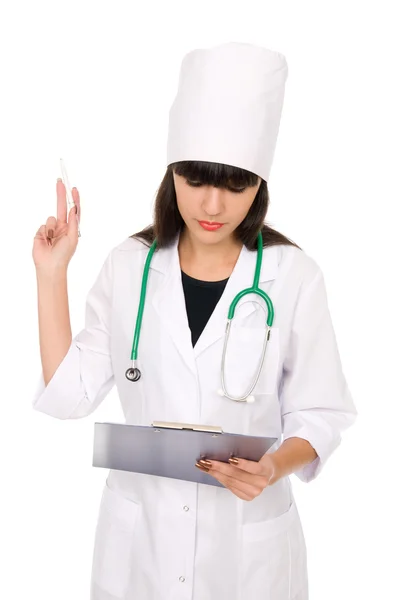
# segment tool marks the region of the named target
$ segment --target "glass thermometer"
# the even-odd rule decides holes
[[[73,200],[71,188],[69,182],[68,177],[63,160],[63,159],[60,158],[60,166],[62,178],[64,184],[66,189],[66,193],[67,203],[70,211],[75,205],[74,200]],[[79,222],[78,223],[78,237],[81,237]]]

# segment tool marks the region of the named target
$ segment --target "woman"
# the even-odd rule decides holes
[[[248,44],[229,43],[206,50],[194,50],[183,59],[178,93],[170,112],[167,171],[157,194],[153,225],[123,241],[110,252],[88,297],[85,328],[72,340],[68,310],[66,269],[78,243],[79,191],[72,190],[78,214],[72,209],[67,220],[64,184],[57,182],[57,220],[52,216],[39,230],[33,246],[38,281],[40,344],[43,374],[34,402],[34,408],[60,419],[80,418],[92,413],[116,384],[127,423],[149,425],[156,420],[219,425],[227,432],[275,437],[279,440],[258,463],[234,457],[230,464],[209,460],[193,465],[219,481],[222,487],[114,470],[110,471],[103,491],[94,549],[91,594],[92,600],[187,598],[197,600],[307,600],[308,594],[306,551],[302,529],[288,476],[295,472],[304,482],[315,478],[340,441],[341,432],[354,422],[356,411],[343,374],[328,306],[323,275],[317,263],[286,237],[264,224],[269,199],[267,185],[281,112],[287,68],[283,55]],[[234,295],[253,284],[258,233],[263,237],[263,258],[259,285],[273,301],[274,317],[262,371],[252,394],[254,402],[233,402],[228,396],[241,397],[253,379],[262,347],[266,317],[265,306],[259,296],[245,297],[238,303],[226,355],[226,394],[219,394],[221,361],[228,310]],[[145,259],[154,240],[158,243],[151,261],[139,348],[141,378],[134,383],[127,376]]]

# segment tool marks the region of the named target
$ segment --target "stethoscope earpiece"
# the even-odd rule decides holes
[[[255,401],[255,396],[251,395],[249,395],[246,399],[240,400],[235,400],[238,402],[254,403]],[[217,392],[218,395],[222,397],[225,397],[226,395],[223,390],[223,389],[220,388]]]

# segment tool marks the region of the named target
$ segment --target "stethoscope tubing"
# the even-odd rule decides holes
[[[236,402],[250,402],[254,400],[251,394],[255,387],[259,379],[263,366],[266,354],[267,344],[270,338],[270,333],[274,318],[274,309],[273,304],[270,298],[264,291],[259,288],[260,275],[263,253],[263,240],[262,233],[259,231],[257,239],[257,257],[253,283],[252,287],[244,289],[237,294],[231,303],[229,307],[221,365],[221,373],[222,395]],[[239,397],[235,397],[229,394],[227,390],[225,378],[225,363],[227,348],[232,322],[237,304],[242,298],[249,294],[255,294],[260,296],[264,301],[267,308],[266,331],[264,338],[263,349],[254,380],[245,394]],[[139,304],[135,327],[131,356],[132,366],[125,373],[127,379],[134,382],[139,380],[141,376],[141,372],[138,366],[138,347],[146,296],[146,291],[151,261],[157,246],[157,241],[155,238],[148,252],[144,267],[141,287]]]

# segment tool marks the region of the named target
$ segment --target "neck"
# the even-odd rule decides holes
[[[181,269],[186,273],[196,278],[207,280],[217,280],[226,278],[230,276],[239,256],[243,245],[240,241],[236,240],[231,236],[217,243],[211,244],[204,244],[200,242],[185,228],[180,236],[178,247]]]

